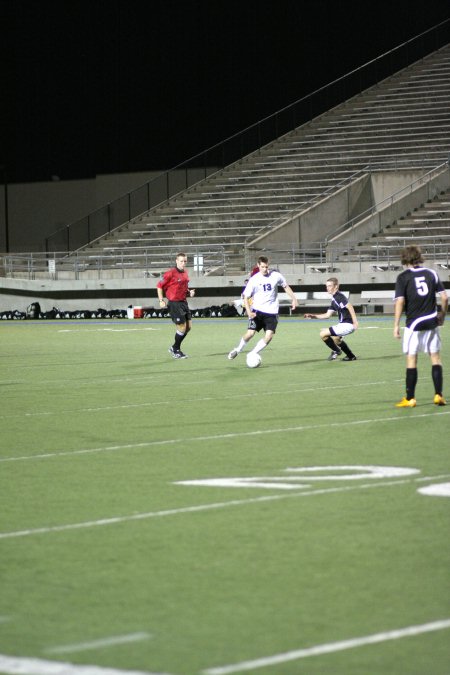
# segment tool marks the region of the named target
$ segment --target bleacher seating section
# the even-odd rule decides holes
[[[372,261],[374,270],[398,269],[401,249],[410,244],[419,244],[425,257],[433,260],[445,269],[448,267],[450,247],[450,189],[395,222],[379,233],[361,242],[341,257],[347,261],[364,259]],[[385,260],[394,262],[386,264]],[[378,263],[379,259],[385,263]]]
[[[297,212],[320,197],[326,190],[333,191],[341,180],[370,164],[372,170],[423,169],[434,167],[448,157],[450,142],[450,45],[448,45],[238,162],[213,175],[160,206],[145,213],[88,246],[83,252],[88,256],[111,256],[119,266],[138,266],[143,257],[149,270],[165,267],[178,248],[193,252],[201,248],[205,272],[225,268],[229,274],[245,272],[244,250],[247,243],[272,227],[282,217]],[[425,236],[424,242],[448,239],[448,209],[441,203],[432,219],[429,208],[412,215],[388,235],[393,237],[392,246],[403,239],[401,227],[414,228],[416,241]],[[380,240],[362,244],[370,256],[377,245],[388,245],[384,235]]]

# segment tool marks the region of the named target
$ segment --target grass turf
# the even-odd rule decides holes
[[[316,646],[448,619],[449,498],[421,495],[419,487],[450,480],[448,453],[450,407],[434,407],[430,360],[421,354],[416,409],[398,410],[393,406],[404,394],[404,363],[400,343],[392,338],[392,318],[366,317],[348,341],[359,360],[353,363],[329,362],[317,332],[325,323],[282,318],[275,339],[262,354],[262,367],[248,370],[243,354],[231,362],[225,357],[245,330],[246,320],[197,320],[182,348],[191,358],[176,362],[167,352],[174,330],[168,321],[9,322],[0,326],[3,347],[0,476],[0,565],[2,589],[0,601],[0,641],[2,654],[175,675],[197,675],[213,667],[246,662]],[[395,673],[447,675],[450,652],[447,629],[288,661],[247,667],[263,675]],[[338,467],[373,466],[413,468],[419,472],[402,477],[356,479],[359,469],[326,469],[307,475],[302,467]],[[272,487],[203,485],[198,480],[255,477]],[[442,328],[444,375],[450,372],[448,324]],[[139,635],[135,642],[96,643],[101,639]]]

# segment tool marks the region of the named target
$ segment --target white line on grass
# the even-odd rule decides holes
[[[121,328],[105,327],[103,328],[97,328],[91,329],[87,331],[83,329],[61,329],[56,332],[61,333],[68,333],[79,332],[88,334],[94,332],[102,332],[106,331],[111,332],[121,332],[152,331],[157,331],[161,328],[147,327],[137,327]]]
[[[92,665],[79,665],[63,662],[52,661],[34,658],[18,657],[0,654],[0,672],[9,675],[169,675],[168,673],[130,670],[120,670],[113,668],[104,667]]]
[[[173,404],[173,399],[150,402],[130,404],[125,404],[84,408],[75,408],[56,411],[25,412],[0,415],[0,419],[9,419],[19,417],[52,416],[65,414],[97,412],[108,411],[122,409],[131,409],[145,407],[164,406]],[[358,387],[375,386],[385,386],[393,383],[386,381],[381,381],[377,382],[366,382],[357,384],[339,385],[289,389],[289,394],[314,392],[319,391],[331,391]],[[234,393],[230,395],[220,396],[215,397],[211,396],[201,397],[196,397],[195,402],[234,400],[240,398],[249,398],[254,396],[254,392],[247,392],[243,393]],[[280,391],[271,390],[266,392],[262,392],[257,395],[262,396],[275,396],[278,394],[286,395],[286,390]],[[177,404],[179,405],[186,401],[192,404],[192,396],[185,399],[177,399]]]
[[[10,532],[0,532],[0,540],[36,535],[75,530],[118,524],[129,522],[189,513],[194,513],[258,503],[279,501],[284,499],[347,492],[382,487],[388,487],[407,484],[415,481],[415,479],[405,479],[394,481],[374,483],[344,487],[328,488],[297,492],[269,495],[238,500],[231,500],[224,502],[204,504],[193,506],[121,516],[77,523],[44,527]],[[435,480],[437,477],[429,477],[429,480]],[[439,480],[448,476],[438,476]]]
[[[68,451],[51,452],[42,454],[0,458],[0,462],[9,462],[40,459],[44,459],[102,452],[154,447],[158,446],[182,444],[185,448],[187,443],[191,444],[206,441],[218,441],[238,438],[263,436],[269,434],[279,434],[321,429],[329,429],[368,424],[377,424],[381,422],[396,422],[407,421],[410,425],[415,420],[431,417],[441,417],[450,414],[450,411],[437,411],[419,414],[415,413],[409,414],[404,411],[395,416],[389,417],[348,421],[330,422],[321,424],[301,425],[290,427],[284,427],[272,429],[265,429],[242,432],[234,432],[187,438],[188,437],[166,439],[136,443],[91,448]]]
[[[93,641],[75,644],[65,645],[48,648],[45,651],[50,654],[73,653],[73,652],[89,650],[137,642],[149,639],[153,636],[145,631],[131,634],[119,636],[113,636],[106,638],[98,639]]]
[[[423,624],[374,634],[357,638],[319,645],[309,648],[296,650],[272,656],[220,667],[213,667],[202,671],[204,675],[225,675],[283,663],[313,656],[318,656],[372,644],[376,644],[391,640],[395,640],[450,628],[450,619],[446,619]]]
[[[160,387],[167,386],[171,386],[171,375],[178,375],[174,370],[173,373],[166,373],[159,376],[153,374],[149,374],[144,376],[124,377],[111,378],[107,376],[91,379],[85,378],[69,379],[57,379],[35,382],[31,382],[28,380],[6,380],[0,381],[0,386],[11,385],[26,385],[28,393],[32,389],[38,389],[40,392],[47,387],[51,387],[52,390],[59,389],[70,389],[86,387],[92,388],[93,385],[132,383],[134,384],[143,382],[153,384],[157,382]],[[190,385],[205,385],[213,382],[213,379],[204,379],[190,381]],[[90,366],[90,363],[79,364],[80,366]],[[123,367],[128,364],[122,362]],[[49,364],[44,364],[47,369]]]
[[[358,330],[373,330],[388,331],[392,332],[392,325],[384,326],[375,325],[371,326],[362,326],[360,323]],[[401,327],[401,331],[403,331],[405,327]]]

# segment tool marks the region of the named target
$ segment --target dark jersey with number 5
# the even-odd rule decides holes
[[[402,297],[405,299],[406,327],[416,331],[433,329],[438,325],[437,316],[437,309],[436,294],[445,291],[444,287],[436,272],[432,269],[421,267],[407,268],[397,277],[395,291],[395,299]]]

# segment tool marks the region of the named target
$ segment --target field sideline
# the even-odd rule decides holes
[[[326,322],[282,317],[274,340],[262,354],[262,367],[248,370],[243,354],[230,362],[226,357],[245,330],[246,319],[196,319],[183,347],[189,358],[177,362],[166,352],[175,331],[168,320],[2,321],[0,493],[0,673],[30,675],[225,675],[233,673],[272,675],[448,675],[450,659],[449,528],[450,488],[450,406],[434,407],[430,361],[421,354],[416,409],[395,409],[404,392],[405,366],[400,343],[392,337],[393,317],[368,316],[360,318],[360,329],[347,340],[358,358],[357,362],[327,361],[328,352],[317,335]],[[443,327],[444,396],[450,400],[450,331],[448,320]]]

